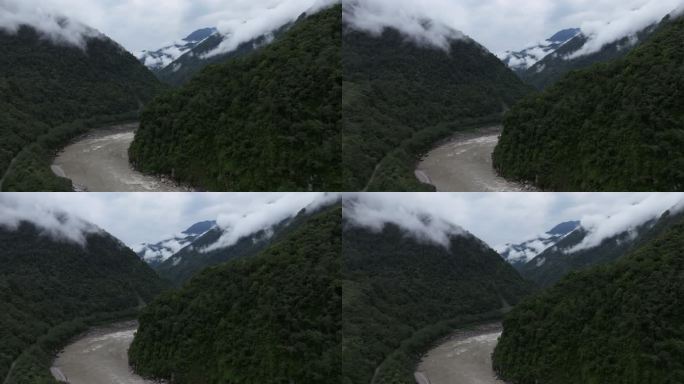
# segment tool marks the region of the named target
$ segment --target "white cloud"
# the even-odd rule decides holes
[[[653,0],[645,2],[642,6],[636,8],[619,10],[620,12],[611,19],[607,20],[595,19],[597,20],[587,20],[581,24],[581,28],[584,34],[589,37],[588,42],[578,51],[572,54],[571,58],[577,57],[593,53],[598,51],[606,45],[622,39],[622,38],[632,36],[638,32],[659,21],[665,16],[682,4],[682,0]]]
[[[650,220],[658,218],[666,211],[672,209],[675,213],[681,211],[684,207],[684,194],[680,193],[673,193],[669,194],[657,194],[649,195],[642,199],[615,212],[598,212],[584,215],[581,219],[582,227],[588,230],[588,234],[581,243],[567,252],[575,252],[595,247],[601,244],[603,240],[625,232],[633,233],[637,228]]]
[[[210,52],[205,56],[209,57],[235,50],[241,44],[262,36],[267,35],[287,24],[294,21],[305,12],[314,13],[323,8],[339,2],[339,0],[274,0],[257,2],[249,0],[245,1],[234,1],[234,5],[221,13],[221,20],[217,26],[219,32],[225,36],[224,40],[214,51]]]
[[[263,230],[268,233],[274,226],[287,219],[292,218],[303,209],[315,210],[325,204],[329,204],[340,199],[339,194],[329,193],[293,193],[280,196],[269,201],[260,201],[253,204],[243,206],[238,210],[233,209],[219,214],[217,218],[217,224],[224,232],[217,242],[202,250],[206,252],[231,246],[243,238]]]
[[[354,17],[353,23],[369,31],[377,31],[384,26],[392,26],[414,36],[434,42],[441,46],[450,29],[461,31],[494,52],[500,55],[509,50],[515,51],[537,44],[562,29],[574,27],[581,27],[597,33],[598,43],[614,36],[618,31],[627,33],[635,31],[648,20],[655,22],[677,7],[682,5],[682,0],[419,0],[359,0],[360,10]],[[441,37],[437,28],[427,32],[419,30],[419,19],[428,19],[447,27]],[[632,14],[632,11],[643,7],[645,11]],[[612,21],[616,21],[614,25],[603,29]]]
[[[16,33],[21,26],[28,25],[32,26],[41,34],[46,38],[58,44],[68,44],[84,49],[86,44],[85,40],[89,38],[102,37],[100,33],[76,20],[67,18],[56,12],[38,7],[24,0],[0,0],[0,29],[10,33]]]
[[[22,222],[32,223],[44,234],[56,240],[71,242],[84,246],[86,242],[86,238],[88,234],[101,232],[98,227],[56,207],[46,206],[38,203],[27,194],[0,194],[0,226],[12,230],[16,230]]]
[[[516,244],[536,237],[564,221],[583,220],[593,224],[592,217],[599,215],[604,218],[620,217],[620,221],[608,221],[597,234],[596,240],[606,236],[626,223],[636,223],[646,215],[656,216],[680,201],[684,201],[684,194],[649,193],[375,193],[371,194],[344,194],[345,200],[356,198],[361,202],[357,207],[345,208],[345,216],[350,218],[356,223],[375,230],[380,230],[384,223],[394,223],[424,238],[442,245],[453,227],[459,227],[481,239],[494,249],[505,250],[505,244]],[[436,219],[426,224],[420,220],[421,215],[428,215]],[[641,210],[633,210],[633,206],[642,203]]]

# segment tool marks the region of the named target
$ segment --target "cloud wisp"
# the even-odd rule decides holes
[[[14,194],[2,194],[0,197],[0,226],[11,230],[15,230],[24,222],[33,224],[40,230],[42,234],[50,237],[55,240],[75,243],[85,247],[86,239],[88,234],[100,233],[101,229],[94,225],[72,214],[62,211],[57,208],[39,204],[28,195]]]
[[[651,220],[656,219],[669,210],[673,213],[681,212],[684,207],[684,194],[676,193],[670,194],[657,194],[649,195],[643,199],[612,214],[596,213],[584,215],[581,219],[581,225],[588,233],[580,244],[566,251],[566,252],[571,253],[593,248],[599,246],[604,240],[612,238],[623,233],[635,234],[638,228]]]
[[[72,45],[85,50],[86,44],[86,40],[92,38],[102,38],[103,36],[100,32],[82,23],[55,12],[56,11],[50,11],[21,0],[2,0],[0,3],[0,29],[12,34],[16,34],[22,26],[30,26],[36,29],[42,36],[56,44],[63,44]]]

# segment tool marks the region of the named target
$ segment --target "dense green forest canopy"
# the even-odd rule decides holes
[[[318,384],[338,383],[340,378],[341,308],[340,265],[341,209],[334,206],[313,217],[286,237],[270,246],[257,256],[244,258],[206,269],[177,291],[166,293],[144,310],[140,318],[140,327],[129,352],[130,361],[140,374],[163,378],[174,378],[174,383],[241,384],[297,383]]]
[[[646,384],[674,384],[684,382],[684,307],[681,302],[684,295],[684,224],[679,223],[665,233],[617,262],[582,272],[570,274],[555,286],[519,304],[505,319],[503,334],[493,356],[495,369],[503,379],[515,384],[545,383],[550,384],[601,383]]]
[[[7,384],[18,384],[53,383],[49,369],[54,353],[70,338],[87,327],[89,321],[108,318],[124,311],[132,316],[140,305],[150,301],[166,287],[153,271],[138,258],[136,254],[106,233],[88,234],[85,246],[63,240],[56,240],[46,235],[44,231],[24,221],[17,229],[10,229],[0,226],[0,266],[0,373],[0,379],[8,378]]]
[[[503,177],[532,182],[542,189],[573,191],[678,191],[684,187],[684,17],[666,19],[648,40],[625,57],[609,63],[598,64],[588,69],[572,72],[546,91],[526,98],[509,111],[505,118],[502,137],[493,155],[494,165]]]
[[[131,161],[140,169],[147,172],[170,175],[177,180],[208,190],[250,191],[297,190],[340,190],[341,82],[340,57],[341,6],[334,6],[316,14],[304,16],[280,38],[250,55],[206,68],[182,88],[158,98],[143,112],[141,125],[130,151]]]
[[[25,148],[34,143],[40,148],[32,148],[16,166],[24,169],[10,174],[2,186],[4,190],[71,189],[70,181],[57,179],[49,170],[49,156],[40,156],[57,149],[54,145],[63,143],[86,129],[87,125],[106,121],[105,117],[132,116],[161,89],[161,85],[151,73],[134,57],[113,41],[105,37],[89,38],[84,48],[65,44],[57,44],[44,37],[31,27],[22,26],[17,33],[11,34],[0,29],[0,141],[0,177],[6,173],[13,159]]]
[[[549,248],[527,263],[519,270],[522,276],[542,287],[547,287],[554,284],[566,275],[574,271],[578,271],[595,265],[608,263],[616,260],[632,250],[641,246],[645,243],[660,235],[672,226],[684,220],[684,213],[673,214],[669,211],[658,218],[646,221],[635,228],[631,228],[621,233],[605,239],[597,246],[571,252],[569,251],[580,244],[589,235],[589,231],[583,228],[576,230],[557,243],[554,247]]]
[[[342,62],[344,78],[342,110],[343,116],[343,173],[344,189],[349,191],[370,190],[424,190],[428,188],[417,181],[413,173],[418,157],[438,141],[447,137],[455,131],[474,124],[498,123],[501,113],[530,91],[499,59],[471,40],[451,40],[448,51],[415,43],[394,29],[387,28],[378,37],[346,26],[342,36]],[[481,122],[476,120],[485,116],[491,119]]]
[[[346,222],[342,237],[343,289],[343,355],[342,360],[343,384],[385,383],[390,384],[414,384],[413,371],[420,354],[425,352],[433,342],[450,331],[442,322],[446,320],[469,321],[485,320],[484,315],[514,304],[531,291],[528,283],[494,251],[470,235],[455,235],[450,237],[449,249],[425,240],[419,241],[395,225],[388,224],[378,233]]]

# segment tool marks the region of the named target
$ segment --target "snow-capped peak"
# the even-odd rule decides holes
[[[510,264],[517,265],[522,265],[533,259],[542,252],[556,244],[565,237],[580,227],[580,221],[568,221],[560,224],[548,231],[534,238],[518,244],[507,244],[496,251]]]
[[[577,28],[563,29],[544,41],[531,46],[519,51],[507,51],[500,56],[501,60],[512,69],[518,71],[524,71],[528,69],[548,55],[554,52],[567,42],[581,33],[581,30]]]
[[[153,244],[147,243],[143,243],[135,247],[134,250],[146,263],[153,265],[160,264],[187,246],[191,245],[193,241],[197,239],[216,226],[216,221],[202,221],[194,224],[184,231],[178,234],[172,235],[165,239]]]
[[[137,55],[140,61],[146,66],[151,69],[161,69],[169,65],[184,54],[190,51],[195,47],[214,34],[218,32],[216,28],[202,28],[193,32],[181,40],[173,42],[155,51],[142,51]]]

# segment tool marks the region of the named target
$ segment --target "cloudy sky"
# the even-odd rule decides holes
[[[598,44],[606,42],[643,28],[684,4],[684,0],[419,0],[360,0],[354,18],[358,24],[370,28],[379,25],[391,25],[410,33],[418,29],[417,17],[423,17],[441,22],[468,35],[481,43],[496,55],[508,50],[518,50],[538,41],[546,39],[561,29],[579,27],[591,34],[596,34]],[[436,44],[440,46],[439,31],[427,30],[428,39],[436,40]]]
[[[297,17],[304,12],[324,1],[320,0],[165,0],[161,1],[139,0],[0,0],[0,27],[12,20],[22,19],[43,25],[50,24],[36,15],[58,14],[72,18],[93,27],[120,43],[130,51],[135,52],[147,49],[157,49],[172,41],[183,38],[193,31],[203,27],[217,27],[224,32],[234,32],[244,38],[255,37],[278,27]]]
[[[198,221],[217,220],[222,227],[233,227],[232,236],[250,235],[252,231],[262,229],[295,214],[305,207],[315,202],[326,201],[336,197],[319,193],[80,193],[2,193],[0,197],[0,224],[15,224],[17,219],[38,222],[52,233],[62,234],[73,240],[79,240],[80,231],[88,227],[75,219],[61,226],[46,210],[59,210],[97,225],[132,247],[143,242],[157,242],[182,231]],[[227,244],[235,240],[229,236],[222,240]]]
[[[369,227],[377,227],[380,222],[392,222],[418,232],[429,232],[435,241],[440,242],[445,238],[440,231],[449,229],[444,225],[434,221],[427,230],[415,214],[428,214],[465,229],[495,248],[508,243],[519,243],[545,232],[561,222],[579,220],[586,226],[594,229],[594,236],[588,239],[594,246],[604,238],[621,232],[657,216],[676,205],[684,209],[684,193],[455,193],[421,194],[380,193],[376,194],[347,195],[361,200],[355,211],[348,214],[356,216]],[[345,208],[345,216],[350,211]]]

